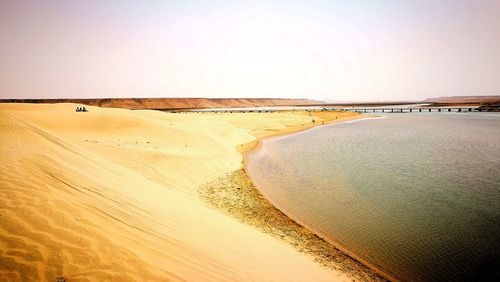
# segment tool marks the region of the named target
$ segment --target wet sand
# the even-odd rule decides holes
[[[251,225],[268,234],[291,245],[300,252],[308,255],[326,268],[342,272],[350,279],[357,281],[386,281],[386,279],[323,239],[296,222],[272,205],[257,189],[252,183],[243,169],[241,169],[206,185],[200,189],[201,196],[212,206],[238,219],[242,222]]]

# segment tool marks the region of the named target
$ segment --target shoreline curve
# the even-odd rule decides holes
[[[384,278],[390,281],[397,281],[401,280],[391,274],[383,271],[378,267],[361,258],[333,239],[318,232],[308,225],[298,219],[285,209],[276,204],[271,197],[260,188],[252,178],[248,170],[249,156],[253,153],[261,148],[262,144],[265,140],[290,137],[290,136],[307,131],[320,128],[323,126],[331,126],[339,123],[354,122],[369,119],[373,119],[384,118],[382,117],[369,117],[355,116],[353,117],[349,117],[338,119],[328,122],[323,125],[316,125],[306,128],[299,128],[295,130],[283,131],[277,132],[266,136],[256,137],[256,140],[245,145],[244,150],[239,152],[243,155],[243,168],[244,172],[254,187],[263,197],[266,200],[274,207],[296,223],[317,236],[339,250],[346,255],[358,262],[364,266],[380,275]]]

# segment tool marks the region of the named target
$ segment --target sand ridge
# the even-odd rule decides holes
[[[69,281],[99,281],[103,280],[136,281],[302,281],[306,280],[327,281],[349,279],[344,273],[323,267],[288,244],[207,206],[197,192],[200,186],[242,167],[242,157],[237,148],[256,140],[255,136],[264,135],[292,128],[305,128],[313,125],[309,113],[302,112],[221,114],[205,113],[171,113],[90,107],[88,113],[75,113],[76,104],[0,104],[0,281],[53,280],[62,275]],[[318,115],[316,122],[322,121]]]

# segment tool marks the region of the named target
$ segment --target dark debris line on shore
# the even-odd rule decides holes
[[[318,236],[312,233],[288,217],[283,213],[277,209],[262,196],[254,186],[242,168],[233,172],[212,182],[207,184],[198,190],[203,200],[210,205],[236,218],[242,222],[248,224],[257,228],[268,234],[285,241],[292,245],[300,252],[310,255],[319,263],[328,268],[342,271],[355,281],[386,281],[384,278],[359,262],[344,253]]]

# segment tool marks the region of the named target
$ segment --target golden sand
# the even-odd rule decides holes
[[[53,281],[62,276],[68,281],[165,281],[169,280],[210,281],[321,281],[350,280],[352,273],[323,266],[306,253],[298,251],[296,246],[242,222],[208,205],[200,192],[200,187],[241,169],[243,160],[240,152],[259,137],[312,126],[312,117],[318,125],[325,117],[313,117],[304,112],[214,114],[210,113],[171,113],[90,107],[88,113],[75,113],[75,104],[34,105],[30,104],[0,104],[0,281]]]

